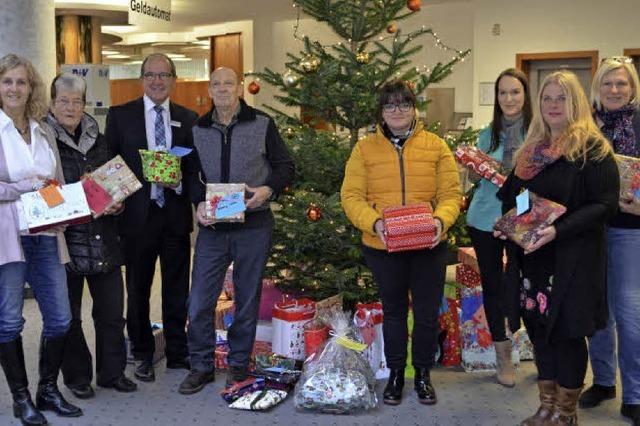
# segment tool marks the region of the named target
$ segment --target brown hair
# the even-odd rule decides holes
[[[495,151],[498,147],[500,143],[500,132],[502,128],[502,121],[504,114],[499,104],[498,95],[499,97],[499,84],[501,79],[506,76],[516,78],[522,85],[524,89],[524,93],[525,97],[522,111],[523,117],[523,126],[526,133],[532,118],[532,112],[530,90],[528,80],[525,74],[521,71],[514,68],[508,68],[499,74],[495,82],[494,89],[494,100],[493,117],[491,133],[491,144],[489,150],[491,152]]]
[[[407,82],[400,80],[392,80],[382,85],[378,92],[379,100],[376,115],[379,125],[383,123],[382,113],[384,105],[392,101],[399,102],[406,102],[411,104],[415,109],[416,101],[416,97],[413,91],[407,83]]]

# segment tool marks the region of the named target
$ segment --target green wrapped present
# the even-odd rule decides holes
[[[141,149],[139,152],[141,157],[143,169],[143,176],[146,181],[153,183],[157,183],[171,185],[177,185],[180,181],[182,177],[181,172],[181,162],[179,157],[168,152],[145,150]]]

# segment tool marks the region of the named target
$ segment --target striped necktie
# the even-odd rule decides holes
[[[155,105],[154,109],[156,113],[155,126],[154,124],[155,134],[155,144],[157,150],[163,150],[166,146],[166,140],[165,127],[163,115],[164,108],[160,105]],[[164,191],[164,187],[155,184],[155,199],[156,203],[160,208],[164,207],[165,202]]]

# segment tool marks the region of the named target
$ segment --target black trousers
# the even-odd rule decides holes
[[[538,380],[554,380],[562,387],[570,389],[576,389],[583,386],[588,364],[588,351],[585,337],[582,337],[552,341],[546,338],[546,329],[534,321],[525,320],[524,323],[534,348],[535,360],[538,371]]]
[[[493,237],[492,233],[479,230],[469,226],[468,229],[477,258],[482,282],[483,300],[487,320],[493,341],[499,342],[507,340],[505,322],[506,316],[503,309],[501,299],[503,295],[502,283],[503,265],[503,257],[504,241]]]
[[[387,365],[392,369],[402,369],[406,367],[408,337],[407,318],[409,303],[409,293],[411,293],[414,318],[412,341],[412,361],[414,367],[429,369],[433,366],[437,343],[439,309],[443,296],[446,267],[447,248],[444,242],[430,250],[423,250],[389,253],[364,246],[363,253],[367,264],[371,270],[378,286],[383,306],[383,332]]]
[[[91,385],[93,374],[92,357],[83,332],[81,318],[81,310],[85,278],[93,301],[92,314],[95,330],[97,384],[102,385],[109,385],[123,374],[126,364],[126,355],[124,337],[124,325],[125,321],[123,317],[124,301],[124,292],[121,268],[117,267],[106,273],[91,275],[78,275],[67,271],[67,285],[72,317],[71,326],[67,336],[63,361],[61,368],[65,385],[71,386]]]
[[[132,352],[136,360],[152,360],[155,347],[150,321],[150,297],[156,263],[159,256],[162,281],[162,314],[163,328],[166,345],[165,349],[167,361],[177,361],[186,358],[188,354],[185,328],[187,316],[187,301],[189,289],[190,249],[190,234],[176,234],[172,232],[168,216],[164,210],[156,206],[155,202],[151,202],[148,220],[139,233],[125,236],[126,281],[127,289],[127,331],[132,347]]]

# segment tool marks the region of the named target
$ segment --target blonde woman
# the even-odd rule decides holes
[[[12,53],[0,58],[0,236],[0,337],[0,361],[13,397],[13,414],[26,425],[48,424],[40,410],[53,410],[60,416],[71,417],[81,416],[82,410],[66,401],[58,389],[57,380],[71,318],[66,282],[65,263],[69,261],[62,229],[54,229],[35,234],[20,231],[18,215],[20,194],[35,190],[45,179],[54,178],[64,182],[55,138],[49,127],[40,121],[47,111],[44,86],[37,72],[28,60]],[[29,391],[21,337],[24,321],[22,315],[24,282],[33,289],[43,320],[39,367],[40,378],[36,398],[37,410],[32,401]]]
[[[640,253],[640,203],[633,201],[633,197],[623,195],[620,201],[620,211],[611,219],[608,234],[608,270],[607,285],[609,312],[607,327],[595,333],[589,340],[589,352],[594,379],[593,384],[581,397],[579,405],[583,408],[595,407],[604,400],[614,398],[618,358],[622,385],[622,414],[634,421],[636,425],[640,424],[640,341],[640,287],[638,283],[640,268],[637,258]],[[591,90],[591,99],[594,109],[596,122],[617,154],[640,158],[640,111],[638,107],[640,96],[640,86],[637,72],[630,58],[614,57],[603,60],[594,77]],[[616,335],[618,343],[616,358]]]
[[[517,196],[527,190],[564,205],[568,211],[552,225],[542,230],[540,239],[526,252],[511,243],[507,243],[508,263],[506,287],[520,290],[513,299],[534,345],[541,405],[535,414],[523,421],[522,425],[577,425],[576,405],[582,388],[588,361],[586,338],[606,324],[605,286],[606,272],[606,223],[618,206],[619,178],[612,149],[593,121],[589,103],[575,75],[569,72],[561,71],[550,74],[542,83],[538,105],[523,147],[518,152],[514,171],[498,194],[505,212],[515,206]],[[517,324],[520,318],[512,317],[509,324]]]

